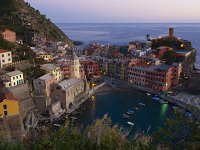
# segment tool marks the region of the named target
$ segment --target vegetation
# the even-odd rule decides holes
[[[12,49],[16,47],[16,45],[5,40],[0,36],[0,49],[12,50]]]
[[[97,119],[95,123],[85,129],[73,126],[68,120],[64,126],[59,128],[56,132],[52,133],[52,129],[50,128],[43,132],[38,134],[39,137],[31,135],[28,136],[29,138],[22,142],[11,143],[0,141],[0,149],[26,149],[41,150],[45,149],[52,150],[62,149],[71,150],[116,150],[147,150],[151,149],[168,150],[180,150],[184,149],[191,150],[196,150],[200,149],[200,129],[198,128],[198,124],[191,119],[185,118],[182,113],[176,111],[174,119],[168,119],[165,127],[161,128],[152,136],[145,135],[144,133],[138,133],[133,137],[128,138],[129,130],[124,130],[122,131],[118,125],[111,125],[111,119],[106,115],[101,119]]]
[[[167,51],[164,56],[164,58],[166,61],[166,63],[170,65],[174,63],[173,62],[177,61],[176,60],[176,57],[174,51]]]
[[[200,131],[198,122],[196,122],[191,119],[185,118],[182,113],[178,112],[175,113],[176,117],[173,119],[168,119],[166,123],[166,127],[162,128],[160,128],[158,132],[155,134],[154,139],[154,144],[159,142],[159,146],[163,148],[162,149],[166,148],[172,150],[180,150],[184,149],[191,150],[196,150],[200,149]]]
[[[26,2],[23,1],[25,0],[0,0],[0,22],[1,22],[0,26],[0,30],[7,28],[12,30],[16,32],[19,39],[20,37],[26,43],[30,43],[34,33],[35,33],[50,40],[57,41],[71,42],[65,34],[44,15],[41,15],[39,11],[30,6],[30,4]]]
[[[43,70],[38,66],[34,67],[27,68],[27,69],[23,71],[24,75],[27,79],[29,82],[30,83],[32,83],[32,80],[35,79],[36,79],[44,75],[45,75],[46,71],[45,73],[45,70]]]

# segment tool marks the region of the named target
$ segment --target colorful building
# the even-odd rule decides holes
[[[48,53],[44,54],[39,54],[39,58],[41,58],[45,60],[47,62],[52,62],[54,58],[53,57],[51,54],[46,54]]]
[[[151,89],[157,91],[166,91],[171,87],[177,85],[178,85],[180,77],[181,70],[181,66],[180,64],[168,65],[164,64],[158,65],[150,65],[143,63],[139,63],[134,66],[128,68],[128,81],[139,86],[143,86]]]
[[[0,77],[3,81],[5,87],[12,87],[16,86],[20,84],[23,84],[24,83],[24,79],[23,72],[22,72],[18,70],[14,70],[16,71],[9,72],[5,74],[0,76]]]
[[[0,117],[4,117],[8,116],[19,115],[19,103],[17,99],[9,92],[5,92],[7,93],[0,94]]]
[[[3,39],[4,39],[10,42],[16,42],[16,33],[13,31],[6,29],[2,32],[1,33],[3,37]]]
[[[0,68],[1,68],[6,65],[12,63],[12,56],[11,51],[7,51],[7,50],[0,49]]]
[[[58,82],[62,81],[63,77],[61,70],[61,68],[60,67],[55,65],[56,64],[43,64],[42,66],[41,64],[41,69],[45,70],[49,73],[53,75],[53,76]]]

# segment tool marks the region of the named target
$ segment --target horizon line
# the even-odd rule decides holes
[[[158,22],[131,22],[133,23],[129,22],[112,22],[114,23],[110,22],[54,22],[57,24],[64,24],[62,23],[69,24],[200,24],[200,22],[192,22],[194,23],[190,22],[192,23],[186,22],[168,22],[170,23],[164,22],[166,23]]]

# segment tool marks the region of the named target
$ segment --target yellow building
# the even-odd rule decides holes
[[[58,82],[62,81],[63,77],[61,70],[61,68],[60,67],[53,64],[43,64],[42,66],[41,64],[41,69],[45,70],[49,73],[53,75],[53,76]]]
[[[39,57],[43,59],[47,62],[49,62],[53,61],[53,56],[49,54],[39,54]]]
[[[19,115],[19,102],[17,100],[11,93],[7,92],[8,93],[4,93],[0,95],[0,117],[11,116],[15,115]]]

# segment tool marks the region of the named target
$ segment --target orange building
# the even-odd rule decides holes
[[[16,42],[16,33],[13,31],[6,29],[2,32],[1,33],[3,37],[3,39],[4,39],[10,42]]]

